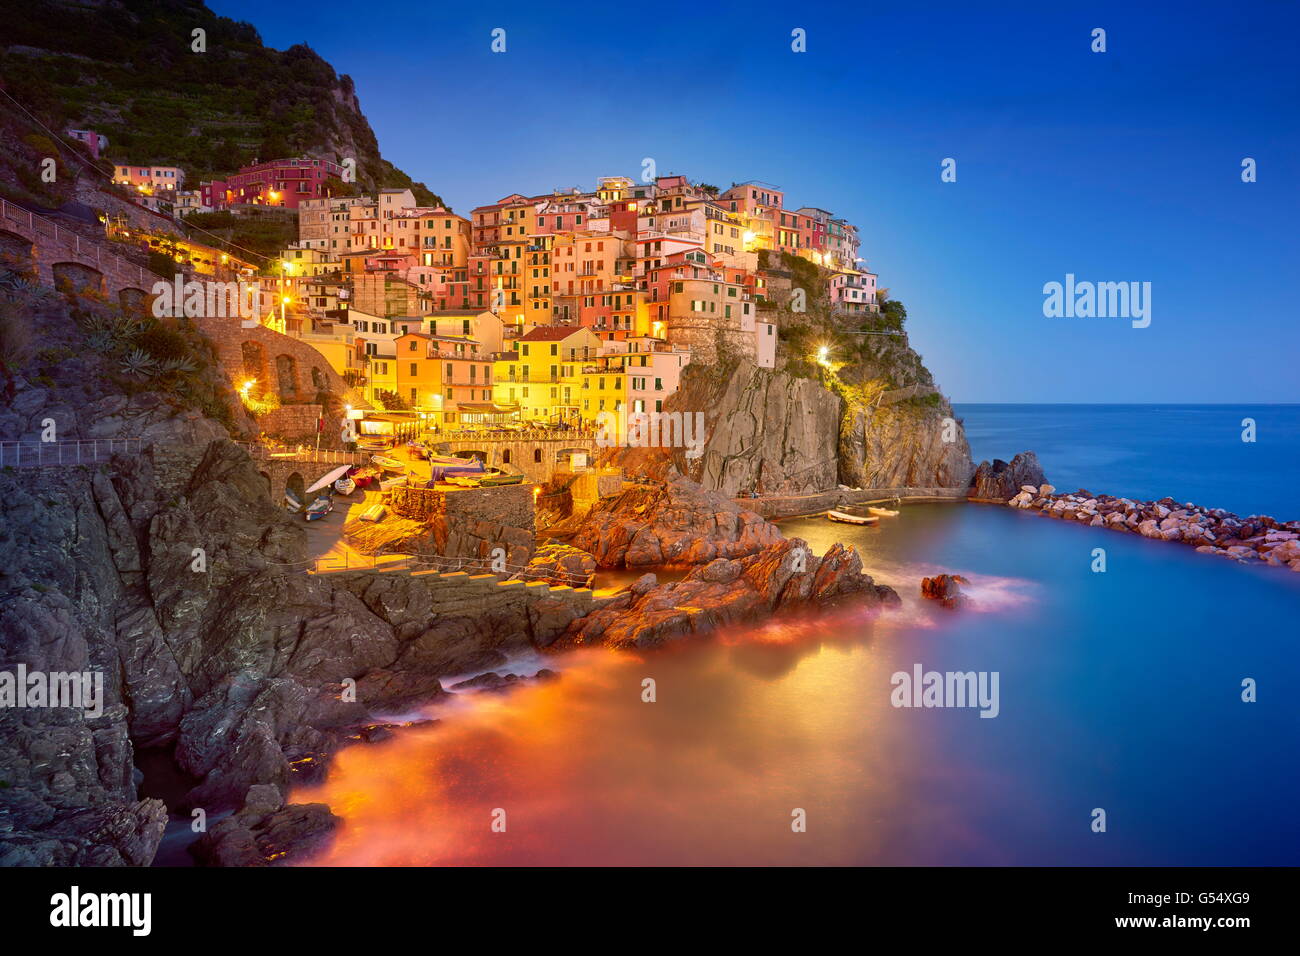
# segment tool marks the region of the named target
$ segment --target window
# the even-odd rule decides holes
[[[413,377],[418,377],[418,363],[412,362],[410,365],[410,375]]]
[[[542,460],[542,451],[540,447],[534,449],[534,462],[539,464]]]

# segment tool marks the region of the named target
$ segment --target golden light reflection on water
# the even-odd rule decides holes
[[[905,723],[888,719],[888,681],[894,665],[872,647],[872,622],[864,611],[847,611],[810,620],[781,621],[633,656],[599,649],[564,657],[562,679],[498,695],[476,694],[435,727],[411,729],[382,744],[352,747],[341,752],[324,785],[293,793],[294,802],[326,802],[346,821],[340,837],[314,863],[335,865],[524,864],[664,864],[855,863],[873,855],[871,822],[889,813],[921,749],[901,736]],[[791,832],[793,809],[807,811],[808,832]],[[506,812],[506,833],[491,832],[492,813],[499,807]],[[657,702],[642,702],[642,679],[656,681]]]

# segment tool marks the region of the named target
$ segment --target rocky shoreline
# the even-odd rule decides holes
[[[1070,493],[1058,493],[1051,484],[1025,485],[1005,503],[1014,508],[1033,511],[1046,516],[1160,540],[1178,542],[1194,547],[1198,552],[1222,556],[1243,563],[1261,563],[1300,571],[1300,521],[1284,522],[1267,515],[1239,516],[1224,509],[1180,503],[1169,497],[1148,501],[1092,493],[1083,489]]]

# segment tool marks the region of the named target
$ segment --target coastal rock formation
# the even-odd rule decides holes
[[[966,603],[967,599],[961,590],[960,585],[970,583],[967,579],[960,575],[941,574],[934,577],[926,577],[922,579],[920,589],[922,597],[938,601],[943,607],[954,609],[961,607]]]
[[[838,481],[838,451],[832,438],[838,433],[842,403],[840,397],[812,380],[742,362],[729,376],[703,367],[688,367],[678,392],[668,398],[666,410],[704,414],[706,440],[700,457],[688,458],[684,449],[673,449],[672,460],[677,470],[706,488],[733,497],[746,493],[793,495],[833,489]]]
[[[1056,494],[1051,485],[1043,485],[1035,490],[1027,486],[1007,502],[1011,507],[1034,511],[1047,516],[1165,541],[1175,541],[1195,547],[1198,552],[1219,555],[1245,563],[1257,561],[1300,572],[1300,521],[1282,522],[1267,515],[1252,515],[1244,518],[1222,509],[1197,506],[1189,502],[1181,504],[1168,497],[1155,501],[1144,501],[1093,493],[1081,489],[1073,494]]]
[[[683,566],[703,564],[718,558],[735,558],[751,555],[784,540],[777,527],[751,511],[741,508],[720,492],[708,490],[680,475],[673,475],[660,486],[637,486],[597,503],[585,517],[565,522],[550,529],[551,535],[593,556],[600,567]]]
[[[969,497],[985,501],[1007,501],[1027,486],[1040,486],[1047,480],[1035,452],[1027,451],[1017,454],[1010,463],[996,458],[991,464],[986,461],[980,463],[971,479]]]
[[[876,585],[861,569],[861,560],[855,549],[835,544],[819,560],[802,540],[790,538],[739,559],[718,558],[691,571],[683,580],[660,585],[649,574],[611,603],[572,623],[560,640],[563,645],[601,644],[614,647],[651,647],[688,634],[705,632],[720,626],[758,618],[797,606],[822,605],[841,599],[858,601],[869,607],[898,603],[897,594],[887,587]]]
[[[596,560],[587,552],[571,546],[552,541],[540,545],[532,556],[526,569],[513,575],[511,579],[544,580],[555,584],[576,587],[591,587],[597,570]]]
[[[311,855],[326,841],[341,821],[325,804],[299,804],[286,806],[277,787],[270,785],[256,785],[249,789],[242,808],[236,813],[217,822],[188,849],[199,864],[214,866],[265,866],[289,864]]]
[[[933,388],[874,392],[869,400],[860,384],[864,377],[881,371],[874,365],[844,367],[839,392],[815,378],[764,368],[743,361],[733,366],[689,365],[683,372],[680,388],[664,402],[665,413],[704,413],[706,439],[699,457],[689,457],[684,448],[614,448],[602,456],[602,462],[621,466],[626,474],[659,481],[676,472],[726,496],[812,494],[838,488],[966,487],[973,467],[964,431],[949,405]],[[907,349],[914,365],[920,361]]]
[[[848,405],[839,433],[840,481],[845,485],[856,488],[963,487],[969,479],[972,467],[969,447],[964,432],[945,399],[931,405],[909,401],[873,406],[857,403]],[[945,441],[946,433],[954,434],[955,440]]]

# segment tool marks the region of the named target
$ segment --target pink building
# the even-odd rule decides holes
[[[232,205],[249,204],[297,208],[303,200],[326,198],[328,179],[342,179],[343,167],[331,161],[305,158],[275,160],[242,168],[228,179],[202,183],[202,204],[214,209],[221,209]]]
[[[834,311],[845,313],[865,313],[878,311],[876,292],[877,274],[856,270],[834,273],[829,282],[830,297]]]
[[[94,158],[98,159],[102,151],[106,149],[109,141],[107,137],[92,130],[68,129],[64,132],[70,137],[84,144]]]

